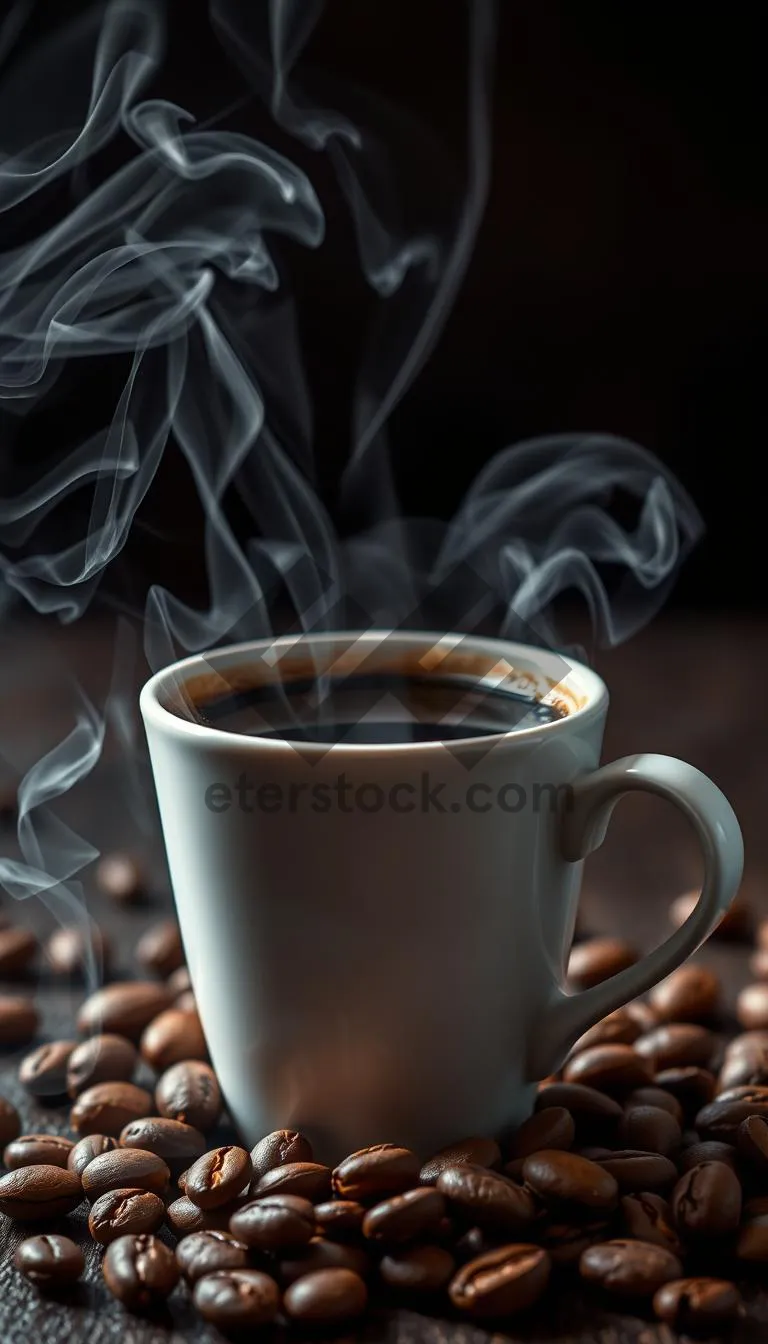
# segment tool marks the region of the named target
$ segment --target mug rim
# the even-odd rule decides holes
[[[399,631],[382,628],[363,631],[348,630],[265,637],[219,647],[185,657],[155,672],[140,689],[139,704],[144,723],[181,740],[197,740],[200,745],[217,745],[251,754],[256,750],[295,754],[295,745],[290,740],[229,731],[180,716],[161,702],[161,693],[196,671],[202,672],[253,654],[282,648],[286,652],[298,646],[338,644],[340,648],[388,642],[391,647],[434,647],[442,641],[456,640],[464,651],[531,665],[546,676],[545,668],[565,661],[563,655],[537,646],[490,636],[424,631]],[[568,656],[568,674],[556,684],[579,696],[581,701],[559,719],[525,728],[484,735],[482,740],[485,751],[503,743],[506,749],[521,749],[555,732],[562,734],[572,725],[581,725],[605,711],[609,693],[603,679],[588,666]],[[334,758],[346,757],[431,754],[445,750],[446,741],[436,739],[425,742],[351,743],[302,743],[301,756],[333,754]],[[450,751],[477,748],[478,737],[450,738]]]

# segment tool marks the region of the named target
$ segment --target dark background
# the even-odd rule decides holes
[[[762,484],[764,355],[767,286],[763,68],[764,22],[758,5],[703,6],[580,0],[501,0],[494,101],[494,170],[490,198],[471,267],[438,349],[394,416],[390,427],[398,484],[406,511],[447,516],[479,466],[502,446],[532,435],[581,429],[619,433],[653,450],[678,474],[704,515],[708,534],[686,566],[671,601],[679,607],[762,609],[764,593],[760,546],[766,519]],[[460,0],[330,0],[299,70],[326,72],[342,111],[350,80],[373,89],[424,122],[455,152],[460,185],[465,125],[466,7]],[[348,266],[351,242],[341,209],[330,209],[332,227],[319,264],[295,257],[303,336],[316,413],[316,450],[321,488],[330,504],[348,441],[349,400],[365,315],[362,286]],[[183,465],[170,453],[118,570],[137,593],[146,579],[159,578],[190,597],[201,586],[199,517]],[[192,107],[202,119],[243,87],[208,33],[205,4],[173,1],[167,67],[158,93]],[[55,434],[76,441],[80,427],[109,420],[116,387],[82,365],[20,429],[2,422],[3,479],[20,479]],[[36,40],[78,4],[40,2],[27,38]],[[241,128],[270,138],[269,121],[253,107],[244,110]],[[275,132],[271,139],[314,173],[324,169]]]

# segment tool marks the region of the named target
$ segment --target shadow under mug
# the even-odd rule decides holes
[[[190,974],[209,1048],[232,1118],[249,1146],[274,1128],[297,1128],[309,1135],[320,1161],[334,1162],[350,1151],[379,1142],[404,1144],[424,1156],[469,1134],[499,1134],[529,1114],[537,1081],[557,1068],[575,1039],[597,1020],[658,982],[699,946],[727,910],[740,880],[744,852],[738,823],[725,797],[700,770],[668,756],[639,754],[598,768],[608,701],[606,686],[589,668],[546,651],[482,637],[440,637],[421,633],[366,632],[259,641],[192,657],[157,673],[140,694],[169,865]],[[441,674],[489,680],[557,705],[562,717],[517,731],[442,742],[312,744],[234,733],[191,720],[186,706],[200,691],[307,676],[307,668],[376,672],[397,666],[427,678],[439,664]],[[704,854],[705,878],[699,901],[684,925],[636,964],[587,991],[569,995],[564,987],[584,857],[602,842],[615,801],[638,789],[673,801],[693,826]]]

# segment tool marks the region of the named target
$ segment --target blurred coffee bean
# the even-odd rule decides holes
[[[367,1305],[368,1293],[364,1280],[351,1270],[342,1268],[316,1270],[288,1286],[283,1299],[283,1309],[289,1318],[309,1325],[330,1325],[357,1318],[362,1314]]]
[[[346,1268],[364,1278],[370,1274],[372,1268],[370,1255],[360,1246],[331,1241],[316,1237],[309,1244],[280,1259],[280,1279],[284,1285],[288,1285],[303,1277],[320,1269],[333,1268]]]
[[[652,1085],[635,1089],[626,1098],[625,1107],[626,1111],[634,1107],[649,1106],[665,1110],[676,1120],[682,1129],[684,1119],[682,1107],[677,1099],[670,1092]]]
[[[244,1269],[249,1267],[248,1247],[229,1232],[211,1230],[192,1234],[179,1243],[176,1249],[176,1259],[184,1279],[191,1286],[207,1275],[223,1270]]]
[[[570,1112],[563,1107],[550,1107],[534,1113],[520,1126],[511,1142],[509,1155],[513,1159],[522,1159],[541,1149],[556,1149],[567,1150],[571,1148],[575,1139],[575,1124]]]
[[[710,1030],[700,1025],[689,1023],[668,1023],[637,1039],[633,1049],[658,1072],[675,1067],[708,1067],[714,1056],[717,1044],[716,1038]]]
[[[120,1147],[135,1149],[153,1153],[165,1162],[173,1176],[177,1176],[193,1162],[203,1155],[206,1149],[206,1140],[201,1132],[189,1125],[162,1117],[149,1117],[132,1121],[120,1132],[119,1141]]]
[[[0,1046],[13,1047],[24,1045],[33,1037],[38,1027],[39,1017],[35,1004],[30,998],[0,994]]]
[[[118,1146],[116,1138],[102,1134],[94,1133],[83,1138],[73,1145],[67,1156],[67,1168],[81,1178],[86,1166],[97,1157],[107,1152],[114,1151]]]
[[[539,1089],[535,1101],[535,1111],[539,1112],[552,1107],[562,1107],[570,1113],[575,1123],[577,1144],[584,1144],[614,1137],[623,1112],[621,1105],[614,1099],[592,1087],[577,1083],[550,1083]]]
[[[66,1078],[68,1095],[74,1099],[87,1088],[103,1082],[130,1082],[139,1063],[138,1053],[133,1043],[123,1036],[108,1033],[92,1036],[74,1047],[68,1061]]]
[[[737,1166],[737,1157],[735,1148],[728,1144],[714,1140],[708,1141],[704,1140],[693,1144],[681,1152],[677,1160],[678,1170],[681,1175],[702,1163],[714,1161],[722,1162],[736,1170]]]
[[[146,1028],[141,1036],[140,1051],[143,1058],[156,1070],[161,1072],[180,1062],[190,1060],[208,1060],[208,1051],[199,1016],[197,1011],[184,1012],[176,1008],[170,1008],[159,1014]]]
[[[98,990],[85,1000],[80,1009],[77,1020],[78,1030],[84,1035],[93,1035],[99,1033],[117,1034],[135,1041],[154,1018],[171,1006],[171,997],[166,987],[153,981],[118,981]]]
[[[535,1211],[531,1195],[525,1190],[500,1174],[484,1168],[464,1164],[444,1170],[439,1176],[436,1188],[447,1200],[451,1209],[469,1224],[503,1235],[511,1235],[532,1223]]]
[[[70,1127],[82,1136],[95,1133],[117,1136],[130,1121],[150,1114],[152,1110],[152,1096],[146,1090],[130,1083],[117,1081],[100,1083],[88,1088],[79,1095],[70,1112]]]
[[[527,1156],[523,1165],[523,1175],[526,1186],[541,1200],[549,1206],[565,1206],[582,1214],[588,1211],[595,1213],[611,1210],[617,1206],[618,1190],[616,1180],[599,1165],[573,1153],[556,1150],[543,1150]]]
[[[749,902],[743,894],[739,893],[723,916],[710,937],[725,941],[740,941],[750,936],[752,927],[752,916]],[[675,927],[680,927],[690,915],[698,902],[700,893],[696,890],[679,896],[670,906],[670,919]]]
[[[752,1086],[741,1086],[722,1093],[714,1100],[700,1110],[696,1117],[696,1128],[704,1138],[721,1140],[735,1143],[737,1131],[743,1121],[754,1114],[768,1120],[768,1087]]]
[[[620,1123],[617,1138],[626,1149],[650,1151],[669,1157],[677,1153],[681,1145],[682,1136],[681,1127],[677,1121],[668,1111],[656,1106],[635,1106],[627,1107]]]
[[[146,1310],[165,1300],[177,1285],[180,1274],[173,1252],[155,1236],[148,1234],[127,1234],[118,1238],[108,1246],[102,1266],[104,1280],[111,1293],[130,1310]]]
[[[768,1028],[768,982],[757,982],[742,989],[737,998],[736,1007],[736,1015],[741,1025],[748,1030],[763,1030]]]
[[[737,1131],[736,1138],[736,1143],[738,1151],[754,1172],[758,1173],[764,1177],[768,1175],[768,1120],[758,1115],[751,1115],[742,1122]]]
[[[173,1234],[180,1239],[199,1231],[208,1230],[228,1231],[230,1220],[235,1211],[245,1203],[247,1198],[239,1197],[235,1200],[215,1208],[204,1210],[195,1204],[186,1196],[181,1196],[166,1207],[166,1221]]]
[[[625,1010],[636,1024],[638,1028],[638,1035],[645,1034],[659,1024],[655,1013],[647,1001],[636,999],[625,1005]]]
[[[735,1249],[736,1258],[743,1263],[756,1265],[763,1267],[768,1264],[768,1212],[761,1214],[752,1214],[742,1222],[738,1232]]]
[[[138,861],[129,854],[116,852],[103,855],[97,865],[95,872],[95,880],[102,893],[119,904],[131,904],[138,900],[144,893],[146,886],[144,872]]]
[[[348,1156],[337,1166],[332,1175],[333,1192],[339,1197],[366,1202],[387,1195],[399,1193],[419,1183],[421,1162],[410,1150],[389,1144],[379,1144],[358,1151]]]
[[[152,1191],[136,1188],[115,1188],[107,1191],[94,1200],[89,1213],[88,1226],[92,1239],[100,1245],[109,1245],[119,1237],[128,1234],[140,1235],[154,1233],[161,1227],[165,1218],[165,1206],[162,1199]]]
[[[155,1092],[155,1103],[161,1116],[186,1123],[206,1134],[215,1125],[221,1112],[222,1102],[219,1085],[211,1066],[201,1061],[183,1061],[170,1067],[159,1079]]]
[[[630,946],[621,940],[610,938],[595,938],[574,945],[571,949],[568,966],[568,981],[573,989],[586,989],[594,986],[632,965],[637,961],[637,952]]]
[[[30,1094],[43,1101],[49,1101],[63,1098],[66,1094],[66,1079],[68,1062],[76,1046],[76,1042],[61,1040],[40,1045],[24,1058],[19,1068],[19,1081]]]
[[[356,1240],[362,1235],[362,1223],[366,1211],[365,1206],[356,1201],[334,1199],[315,1206],[315,1216],[319,1234],[323,1237],[337,1241]]]
[[[537,1240],[548,1253],[553,1264],[566,1267],[577,1266],[584,1249],[608,1238],[611,1234],[611,1224],[608,1220],[568,1222],[557,1221],[557,1214],[554,1213],[543,1221],[538,1221],[536,1225]]]
[[[37,938],[30,930],[14,926],[0,929],[0,979],[14,979],[24,975],[36,954],[38,946]]]
[[[650,991],[649,1001],[660,1022],[689,1022],[700,1023],[708,1021],[717,1010],[720,1004],[721,988],[718,976],[708,968],[697,964],[688,964],[679,967]]]
[[[363,1233],[367,1240],[392,1243],[407,1242],[436,1235],[446,1212],[445,1197],[433,1187],[425,1185],[388,1198],[373,1206],[366,1215],[363,1224]]]
[[[422,1244],[388,1251],[382,1258],[379,1265],[379,1272],[382,1280],[388,1287],[410,1293],[433,1293],[445,1287],[455,1272],[455,1260],[448,1250],[438,1245]]]
[[[268,1171],[286,1164],[311,1162],[313,1158],[312,1147],[308,1140],[297,1131],[282,1129],[266,1135],[251,1151],[251,1157],[254,1182]]]
[[[17,1221],[40,1221],[57,1218],[74,1210],[83,1198],[80,1179],[71,1172],[58,1166],[46,1165],[37,1165],[11,1170],[0,1178],[0,1212]]]
[[[621,1193],[654,1192],[667,1190],[674,1182],[678,1175],[676,1166],[670,1159],[656,1152],[633,1150],[616,1150],[607,1157],[599,1159],[599,1165],[614,1177]]]
[[[279,1253],[296,1249],[309,1243],[317,1232],[314,1207],[307,1199],[293,1195],[272,1195],[247,1203],[231,1216],[230,1231],[246,1246],[262,1251]]]
[[[621,1214],[624,1234],[629,1238],[663,1246],[677,1256],[681,1254],[680,1240],[673,1224],[670,1206],[662,1196],[648,1191],[621,1196]]]
[[[0,1096],[0,1147],[4,1148],[7,1144],[17,1137],[20,1132],[20,1118],[16,1109],[7,1098]]]
[[[294,1162],[284,1164],[267,1171],[251,1187],[252,1194],[260,1196],[270,1194],[293,1194],[301,1196],[313,1202],[322,1202],[331,1196],[331,1170],[326,1166],[312,1162]]]
[[[184,962],[184,955],[179,926],[175,919],[165,919],[151,926],[143,933],[136,946],[136,960],[146,970],[167,977],[181,968]],[[191,987],[187,983],[184,988]],[[171,985],[168,989],[173,992]]]
[[[768,1031],[752,1031],[739,1034],[728,1043],[718,1079],[718,1091],[723,1092],[739,1086],[749,1085],[768,1086]]]
[[[683,1279],[670,1282],[661,1287],[654,1296],[653,1305],[657,1317],[675,1329],[696,1334],[711,1334],[737,1318],[740,1312],[741,1296],[734,1283],[724,1280],[700,1277]]]
[[[280,1295],[276,1282],[264,1272],[248,1268],[237,1269],[227,1268],[207,1273],[195,1283],[193,1294],[194,1305],[204,1320],[218,1326],[225,1332],[238,1331],[253,1327],[263,1327],[274,1321],[280,1305]]]
[[[501,1161],[501,1152],[498,1144],[495,1140],[484,1137],[471,1137],[442,1149],[427,1161],[421,1169],[418,1180],[420,1185],[434,1185],[442,1171],[448,1168],[465,1163],[488,1168],[494,1167]]]
[[[28,1238],[20,1243],[13,1256],[14,1267],[31,1282],[39,1287],[59,1287],[68,1286],[76,1282],[84,1272],[85,1262],[83,1251],[69,1237],[48,1234]]]
[[[92,923],[84,929],[81,925],[60,927],[51,934],[44,946],[44,955],[53,974],[67,977],[90,975],[92,970],[99,979],[108,971],[111,957],[111,950],[103,931]]]
[[[652,1070],[650,1062],[636,1053],[636,1046],[617,1044],[592,1047],[569,1059],[562,1073],[566,1083],[581,1083],[609,1093],[624,1091],[652,1082]]]
[[[611,1013],[586,1031],[574,1044],[569,1052],[569,1057],[594,1046],[608,1044],[632,1044],[646,1028],[640,1022],[635,1014],[630,1011],[629,1007],[622,1007]],[[649,1024],[649,1028],[657,1024],[654,1018]]]
[[[167,976],[167,987],[175,1002],[182,995],[192,991],[191,977],[187,966],[183,964]]]
[[[71,1150],[74,1146],[72,1141],[62,1136],[47,1134],[34,1133],[17,1136],[3,1150],[3,1162],[9,1170],[42,1165],[66,1168]]]
[[[742,1194],[740,1182],[732,1168],[723,1163],[714,1161],[703,1163],[687,1171],[676,1184],[670,1200],[674,1220],[678,1229],[686,1239],[715,1238],[733,1233],[738,1227],[741,1214]]]
[[[586,1282],[593,1283],[612,1295],[627,1298],[651,1298],[663,1284],[682,1277],[682,1266],[680,1261],[671,1251],[657,1244],[635,1240],[615,1239],[588,1248],[582,1255],[579,1267],[581,1276]]]
[[[81,1178],[83,1189],[89,1199],[94,1200],[106,1192],[116,1189],[144,1189],[160,1195],[167,1189],[171,1175],[166,1164],[155,1154],[134,1149],[118,1149],[96,1156],[84,1169]]]
[[[449,1285],[449,1296],[455,1308],[476,1318],[512,1316],[531,1307],[545,1294],[551,1274],[551,1261],[547,1252],[540,1247],[528,1244],[509,1244],[490,1251],[464,1265],[459,1269]]]
[[[715,1094],[716,1082],[714,1075],[710,1071],[696,1067],[689,1066],[666,1069],[657,1072],[654,1077],[654,1084],[673,1095],[682,1108],[686,1119],[695,1115]]]
[[[210,1151],[199,1158],[188,1168],[181,1181],[184,1194],[202,1209],[211,1209],[229,1202],[246,1189],[252,1174],[252,1165],[249,1153],[241,1147],[234,1145],[224,1145]]]

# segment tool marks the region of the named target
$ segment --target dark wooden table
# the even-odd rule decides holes
[[[661,621],[627,647],[597,656],[594,663],[609,682],[613,700],[604,758],[642,750],[678,754],[710,773],[734,802],[746,840],[748,887],[757,912],[768,915],[768,826],[765,819],[768,796],[768,701],[761,688],[768,663],[768,626],[725,620],[709,622]],[[72,729],[77,709],[74,677],[100,705],[113,677],[110,639],[98,623],[82,625],[58,632],[35,625],[4,632],[0,645],[0,777],[22,771]],[[673,895],[698,883],[700,871],[695,845],[678,816],[656,800],[636,797],[619,806],[605,847],[588,862],[582,906],[587,931],[627,935],[643,950],[668,933],[667,906]],[[125,738],[111,729],[99,767],[56,808],[69,825],[100,849],[125,847],[145,852],[152,876],[153,895],[134,909],[115,909],[95,890],[85,869],[83,886],[90,911],[112,938],[116,974],[136,974],[132,951],[144,926],[172,908],[155,819],[151,782],[145,767],[127,770]],[[181,1344],[221,1344],[222,1336],[198,1320],[183,1289],[175,1291],[165,1315],[144,1320],[127,1314],[102,1287],[98,1255],[90,1248],[86,1280],[70,1298],[42,1298],[19,1277],[8,1262],[19,1233],[0,1215],[0,1338],[7,1344]],[[677,1337],[665,1326],[605,1309],[604,1303],[559,1283],[534,1319],[513,1324],[502,1338],[576,1344],[672,1344]],[[344,1338],[406,1344],[480,1344],[493,1336],[463,1322],[436,1319],[411,1310],[378,1310]],[[57,984],[41,969],[30,981],[38,995],[45,1035],[63,1037],[72,1031],[79,986]],[[45,1110],[28,1099],[16,1082],[19,1053],[0,1056],[0,1091],[19,1105],[25,1130],[66,1129],[66,1111]],[[700,956],[722,974],[729,1005],[746,974],[747,948],[711,942]],[[745,1289],[750,1312],[730,1337],[743,1342],[763,1339],[768,1328],[768,1296],[755,1281]],[[42,934],[55,927],[55,916],[36,896],[17,907],[3,892],[2,910]],[[116,677],[126,704],[134,702],[131,687],[140,673],[124,650]],[[12,828],[0,836],[0,856],[19,856]],[[85,1218],[75,1213],[65,1228],[83,1237]],[[52,840],[41,825],[42,844]],[[136,724],[137,750],[144,743]]]

